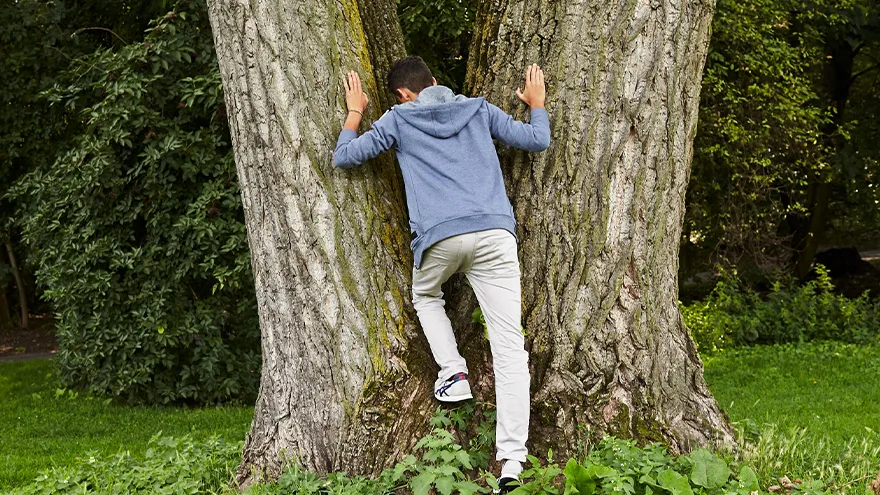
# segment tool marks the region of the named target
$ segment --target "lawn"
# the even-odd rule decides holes
[[[880,471],[880,348],[869,346],[860,346],[831,342],[815,342],[794,345],[762,346],[724,351],[715,356],[704,358],[706,379],[719,404],[749,439],[744,451],[765,479],[785,475],[834,481],[838,485]]]
[[[854,437],[870,436],[872,432],[880,432],[880,353],[876,347],[864,347],[828,342],[794,345],[745,348],[725,352],[705,359],[705,377],[720,406],[728,411],[733,421],[751,419],[758,424],[774,423],[781,429],[799,427],[823,433],[829,440],[843,443]]]
[[[0,363],[0,439],[0,491],[31,482],[44,467],[70,465],[79,457],[95,451],[107,456],[126,449],[136,456],[144,452],[151,437],[161,431],[164,436],[180,437],[190,435],[197,440],[216,435],[231,441],[243,441],[252,417],[253,407],[178,408],[130,407],[116,404],[97,398],[93,399],[59,390],[52,361],[42,359],[33,361]]]
[[[740,430],[744,457],[754,467],[764,488],[780,477],[820,479],[832,483],[834,488],[863,489],[866,476],[875,475],[880,468],[880,353],[877,348],[834,343],[808,343],[795,345],[736,349],[705,357],[706,379],[719,402]],[[30,482],[44,467],[69,465],[90,452],[99,452],[104,458],[126,449],[136,456],[143,454],[151,437],[161,431],[164,436],[181,437],[188,434],[197,440],[216,435],[231,441],[243,440],[252,416],[252,407],[200,408],[196,409],[128,407],[58,389],[51,360],[0,364],[0,433],[0,491]]]

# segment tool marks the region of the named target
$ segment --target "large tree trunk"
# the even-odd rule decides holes
[[[547,75],[553,143],[548,151],[539,155],[505,149],[502,164],[519,225],[521,245],[524,317],[533,371],[532,441],[539,447],[569,452],[580,438],[578,425],[585,425],[591,437],[607,432],[644,441],[662,441],[678,452],[714,442],[732,443],[731,430],[703,380],[703,366],[677,308],[677,259],[697,116],[701,76],[708,45],[708,33],[714,5],[713,0],[587,0],[563,2],[490,0],[481,3],[468,72],[468,92],[483,96],[524,119],[528,113],[512,93],[522,83],[524,66],[539,63]]]
[[[729,429],[702,381],[702,367],[676,307],[676,258],[711,4],[591,0],[587,3],[483,4],[470,85],[512,111],[512,94],[528,61],[540,61],[549,70],[555,145],[541,156],[505,152],[509,183],[521,225],[526,326],[532,350],[534,405],[533,438],[537,447],[572,448],[577,424],[636,438],[668,441],[678,451],[716,439],[730,440]],[[277,476],[284,456],[318,472],[374,473],[398,459],[430,428],[426,419],[435,406],[430,392],[436,367],[410,308],[410,257],[402,186],[389,155],[354,171],[333,170],[330,154],[345,114],[341,78],[346,70],[359,70],[375,102],[375,80],[383,80],[388,63],[403,49],[398,30],[382,26],[394,3],[390,0],[324,2],[317,0],[213,0],[209,8],[222,75],[248,231],[262,330],[263,370],[255,416],[245,446],[238,480],[248,482],[256,471]],[[469,317],[474,302],[466,290],[453,290],[452,315],[480,400],[491,400],[491,368],[487,343]],[[367,117],[378,118],[377,104]]]
[[[412,265],[402,188],[391,155],[353,171],[334,170],[331,153],[345,115],[342,75],[349,70],[360,71],[369,94],[376,96],[374,73],[360,17],[370,13],[370,1],[359,8],[354,0],[337,2],[269,0],[258,2],[217,0],[208,4],[222,76],[239,180],[241,186],[260,316],[263,360],[262,379],[252,427],[246,441],[238,479],[247,483],[255,470],[277,477],[284,455],[319,473],[342,469],[352,472],[373,472],[408,449],[424,431],[424,421],[431,408],[431,359],[426,342],[410,345],[418,333],[408,291]],[[375,21],[372,42],[385,45],[384,54],[403,53],[400,31],[384,29]],[[380,105],[371,104],[367,117],[378,118]],[[394,55],[372,57],[386,62]]]

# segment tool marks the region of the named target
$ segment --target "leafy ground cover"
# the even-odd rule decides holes
[[[107,457],[126,449],[136,456],[145,454],[150,439],[159,432],[166,436],[180,437],[191,435],[194,440],[203,440],[213,435],[232,442],[242,441],[246,433],[253,413],[252,407],[172,408],[122,406],[104,399],[94,398],[59,388],[56,372],[51,360],[0,363],[0,433],[0,491],[31,482],[45,468],[75,464],[79,458],[88,459],[93,451]]]

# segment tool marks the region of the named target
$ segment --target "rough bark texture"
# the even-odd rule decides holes
[[[392,95],[386,88],[386,77],[391,67],[395,61],[406,56],[401,28],[397,15],[397,2],[386,0],[361,0],[358,4],[363,29],[369,50],[370,58],[376,80],[378,101],[372,103],[382,109],[387,109],[397,102]]]
[[[547,74],[553,144],[541,155],[502,150],[508,191],[518,216],[524,302],[523,322],[529,341],[533,376],[532,437],[535,448],[559,451],[605,432],[646,441],[662,441],[678,452],[714,442],[733,443],[730,427],[703,380],[703,366],[677,308],[677,256],[696,124],[701,75],[708,44],[708,33],[714,4],[713,0],[521,1],[489,0],[481,3],[468,71],[467,91],[487,98],[523,119],[528,113],[511,91],[522,84],[524,66],[538,62]],[[459,300],[455,309],[463,315],[470,304]]]
[[[346,113],[341,81],[346,70],[359,70],[369,95],[376,95],[373,69],[360,18],[371,13],[369,4],[358,5],[353,1],[215,0],[208,5],[221,70],[249,238],[262,332],[263,369],[259,396],[238,475],[240,482],[252,481],[254,473],[277,476],[284,458],[296,458],[303,466],[318,471],[372,472],[413,445],[409,440],[422,434],[430,403],[430,353],[415,324],[408,291],[412,265],[402,188],[390,156],[352,171],[334,170],[331,153]],[[398,30],[375,29],[373,42],[386,44],[385,54],[371,59],[385,60],[403,47]],[[371,104],[367,117],[378,118],[380,106]]]

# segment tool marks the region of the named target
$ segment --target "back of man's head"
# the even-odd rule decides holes
[[[426,88],[434,84],[432,73],[421,57],[415,56],[409,56],[395,62],[388,74],[387,83],[389,91],[397,95],[397,89],[407,89],[417,94]]]

